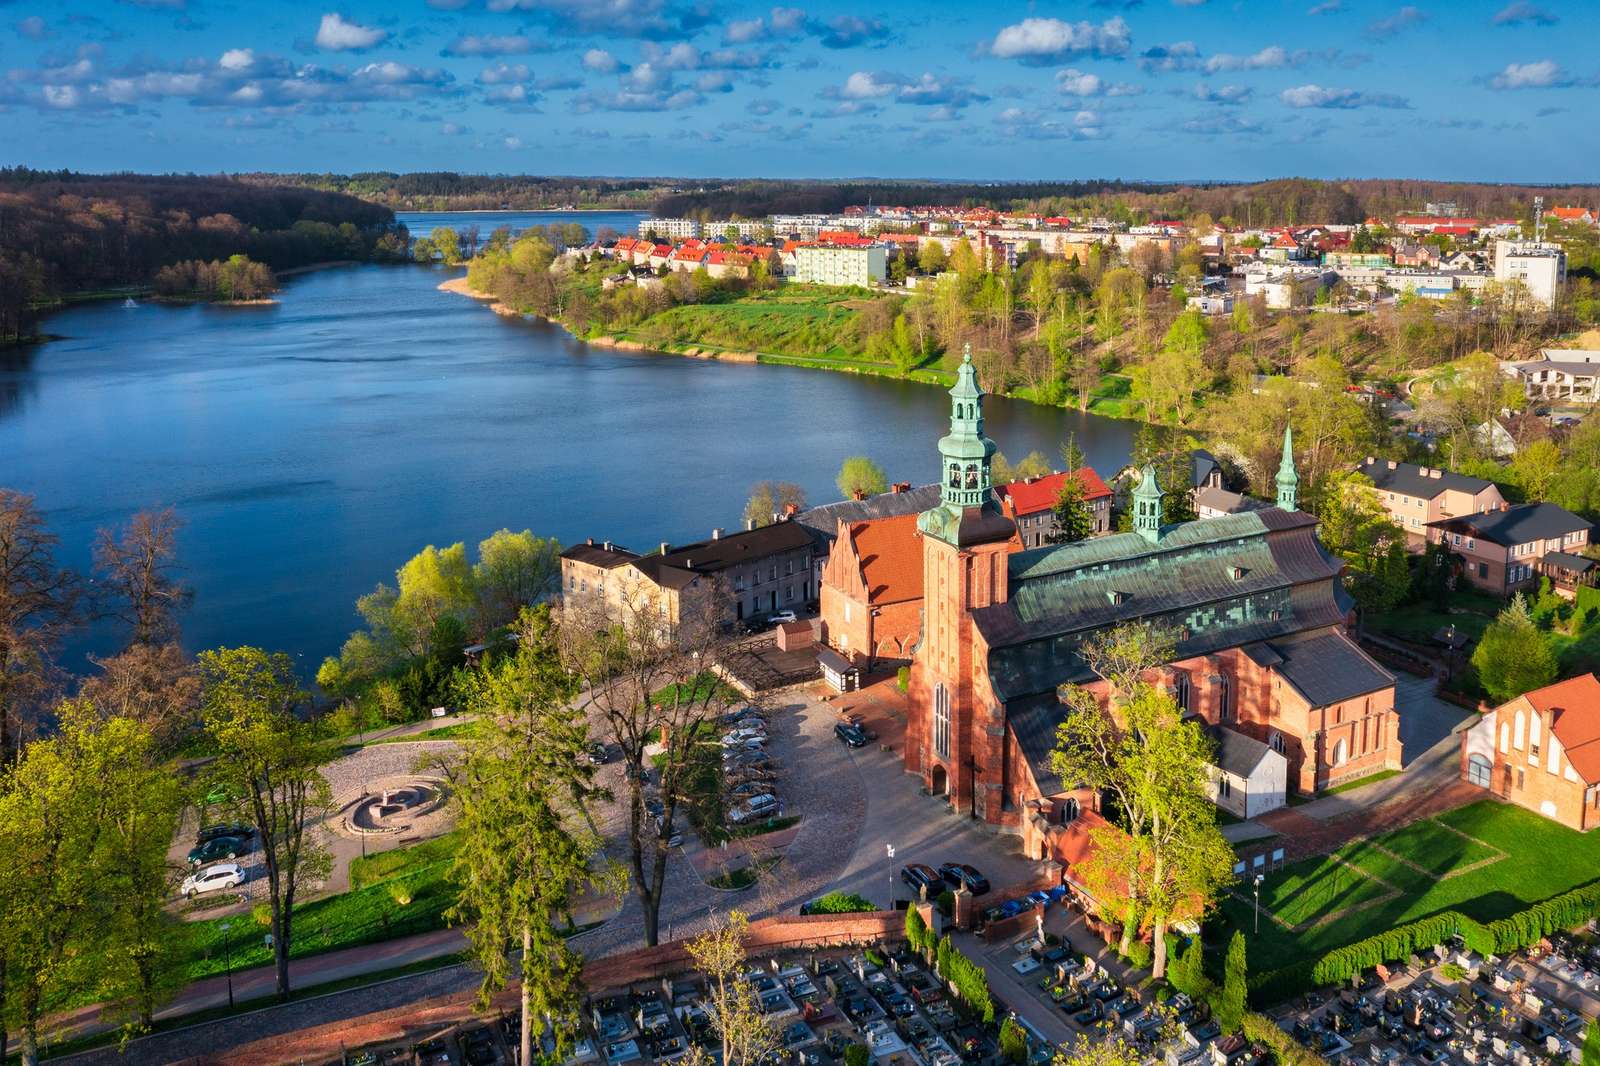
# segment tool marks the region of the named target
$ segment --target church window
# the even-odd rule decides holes
[[[1069,823],[1077,818],[1080,812],[1078,799],[1070,797],[1065,799],[1061,807],[1060,814],[1060,820],[1063,825]]]
[[[1285,752],[1285,742],[1282,734],[1278,732],[1274,732],[1271,736],[1270,745],[1275,751],[1281,754]]]
[[[1220,722],[1231,722],[1233,712],[1231,696],[1231,680],[1226,674],[1218,676],[1218,710]]]
[[[1191,686],[1189,676],[1186,671],[1176,671],[1173,689],[1173,698],[1182,712],[1191,710],[1190,702],[1191,694]]]
[[[1348,758],[1348,750],[1346,741],[1342,737],[1334,746],[1332,757],[1332,765],[1336,767],[1344,765]]]
[[[960,470],[958,464],[952,463],[949,469],[949,487],[957,489],[960,485]]]
[[[941,683],[936,686],[934,692],[933,725],[933,739],[935,751],[938,756],[948,758],[950,751],[950,711],[948,689]]]
[[[1232,788],[1230,778],[1224,774],[1219,781],[1219,795],[1224,798],[1230,797]]]
[[[966,467],[965,484],[966,489],[976,489],[978,486],[978,469],[976,464],[970,464]]]

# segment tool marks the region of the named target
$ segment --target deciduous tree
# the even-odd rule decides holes
[[[286,653],[269,653],[253,646],[202,651],[199,662],[203,683],[202,713],[205,727],[219,752],[206,773],[206,782],[231,814],[252,824],[259,835],[268,890],[278,998],[285,999],[291,993],[288,966],[293,940],[294,904],[301,890],[309,883],[327,878],[331,868],[331,857],[321,841],[317,824],[331,808],[331,789],[320,768],[330,755],[312,725],[295,715],[305,698],[298,685],[292,661]]]
[[[75,572],[57,565],[55,555],[58,538],[49,531],[31,496],[0,488],[0,767],[17,757],[29,711],[47,691],[54,674],[52,656],[60,638],[80,621],[81,584]]]
[[[757,1066],[778,1050],[781,1042],[779,1033],[769,1022],[753,985],[744,979],[747,962],[744,940],[748,930],[748,918],[736,908],[687,945],[688,954],[708,981],[708,1013],[712,1029],[721,1041],[721,1062],[731,1066]]]
[[[744,511],[744,519],[758,527],[771,524],[776,514],[782,514],[790,505],[799,511],[806,507],[807,500],[804,487],[791,482],[769,480],[758,482],[753,486]]]
[[[888,491],[888,480],[883,468],[867,456],[853,456],[844,459],[835,483],[843,497],[850,498],[860,495],[867,496],[879,494]]]
[[[1497,702],[1502,703],[1552,682],[1558,673],[1557,656],[1548,638],[1532,619],[1525,599],[1519,593],[1486,630],[1471,658],[1483,689]]]
[[[173,508],[136,512],[121,530],[99,529],[94,549],[94,562],[103,587],[111,592],[110,610],[130,627],[130,644],[162,644],[176,639],[179,613],[191,601],[193,592],[177,578],[177,535],[182,523]]]

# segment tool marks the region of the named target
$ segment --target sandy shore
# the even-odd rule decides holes
[[[446,280],[437,286],[438,290],[457,294],[488,303],[489,309],[498,314],[509,317],[522,317],[520,312],[498,301],[493,294],[481,292],[470,287],[467,276]]]

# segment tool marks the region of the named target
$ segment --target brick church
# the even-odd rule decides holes
[[[939,441],[941,500],[919,516],[924,614],[911,668],[905,766],[959,813],[1022,836],[1027,855],[1081,859],[1087,828],[1099,822],[1096,798],[1052,774],[1049,758],[1065,708],[1057,693],[1062,684],[1100,686],[1077,652],[1086,637],[1109,626],[1140,620],[1164,623],[1178,633],[1178,658],[1150,680],[1168,687],[1183,708],[1228,739],[1218,750],[1276,752],[1287,762],[1287,789],[1306,794],[1402,763],[1393,678],[1345,635],[1353,605],[1339,581],[1343,564],[1316,540],[1316,519],[1296,509],[1298,480],[1287,430],[1273,508],[1163,526],[1161,488],[1148,467],[1132,499],[1135,530],[1076,543],[1014,551],[1014,526],[995,501],[990,466],[996,445],[984,436],[983,394],[968,356],[951,395],[950,433]]]

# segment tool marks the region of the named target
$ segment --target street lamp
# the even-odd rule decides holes
[[[232,921],[224,920],[219,927],[223,935],[225,958],[225,966],[227,978],[228,1003],[230,1010],[234,1008],[234,994],[231,976],[231,943],[229,937],[229,932]]]
[[[886,843],[886,856],[889,861],[888,880],[888,899],[890,910],[894,908],[895,896],[893,862],[896,851],[895,846],[891,843]]]
[[[1259,934],[1259,895],[1260,887],[1264,879],[1264,874],[1258,873],[1254,877],[1253,883],[1254,897],[1254,932]]]

